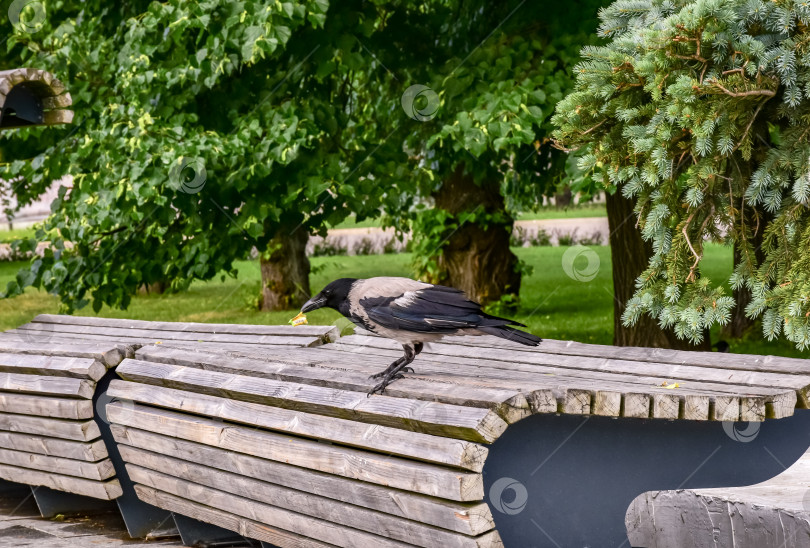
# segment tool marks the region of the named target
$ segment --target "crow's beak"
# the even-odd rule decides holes
[[[314,310],[321,308],[325,305],[326,299],[320,296],[316,296],[309,300],[303,305],[301,309],[301,313],[307,313]]]

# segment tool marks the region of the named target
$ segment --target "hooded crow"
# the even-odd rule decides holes
[[[463,291],[450,287],[435,285],[398,277],[376,277],[367,279],[344,278],[333,281],[318,294],[305,303],[301,309],[301,314],[324,307],[335,309],[355,324],[377,334],[398,341],[403,347],[405,355],[391,364],[383,371],[369,378],[382,379],[368,394],[382,393],[391,382],[402,377],[404,371],[414,372],[409,365],[422,350],[424,343],[437,341],[446,336],[459,335],[493,335],[529,346],[537,346],[543,340],[533,335],[516,329],[510,326],[526,326],[515,321],[490,315],[482,311],[479,304],[468,299]]]

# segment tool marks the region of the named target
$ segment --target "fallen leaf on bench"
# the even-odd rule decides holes
[[[681,387],[679,383],[674,383],[668,384],[665,380],[660,386],[665,388],[668,389],[673,389]]]

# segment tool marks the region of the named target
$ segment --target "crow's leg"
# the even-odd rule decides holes
[[[414,344],[414,354],[418,356],[423,349],[424,345],[421,341]],[[406,372],[415,373],[414,369],[406,364],[405,363],[405,367],[401,368],[399,371],[403,373]]]
[[[388,366],[386,369],[379,373],[369,376],[369,379],[375,379],[388,376],[388,375],[393,374],[393,371],[397,370],[400,365],[407,359],[404,355],[403,357],[399,358]]]
[[[371,378],[377,378],[382,377],[382,381],[375,386],[369,393],[369,395],[376,393],[382,394],[387,386],[392,382],[404,376],[402,372],[414,359],[416,355],[414,346],[403,344],[405,355],[391,364],[386,370],[381,373],[372,376]]]

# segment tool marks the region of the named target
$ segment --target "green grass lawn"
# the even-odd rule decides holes
[[[535,273],[524,278],[519,309],[512,317],[527,324],[530,331],[548,338],[573,340],[591,343],[612,344],[613,302],[609,247],[594,247],[600,266],[595,278],[587,282],[574,281],[562,270],[563,257],[568,247],[535,247],[515,250],[533,268]],[[253,307],[260,285],[260,274],[257,262],[238,263],[239,278],[195,283],[186,293],[136,296],[128,311],[103,309],[98,316],[155,320],[263,324],[284,324],[295,314],[291,312],[262,313]],[[365,277],[385,275],[411,276],[410,254],[390,255],[320,257],[310,259],[316,272],[312,276],[312,290],[317,291],[336,277]],[[58,313],[58,299],[42,292],[29,290],[22,296],[8,300],[0,300],[0,330],[8,329],[29,321],[38,313]],[[756,336],[748,340],[732,342],[732,352],[808,357],[785,341],[768,343]],[[715,280],[726,279],[731,272],[732,250],[721,246],[709,246],[703,264],[703,274]],[[331,324],[339,318],[338,313],[330,310],[320,310],[307,315],[311,324]],[[15,275],[21,263],[0,263],[0,288]],[[587,265],[586,257],[579,257],[574,263],[575,268],[584,269]],[[77,312],[83,315],[94,315],[89,308]],[[716,329],[712,340],[718,339]]]
[[[593,204],[590,203],[562,209],[558,209],[554,207],[545,207],[535,212],[526,212],[522,213],[518,216],[518,220],[546,220],[575,218],[592,217],[607,217],[607,213],[604,204]]]
[[[25,229],[4,230],[0,230],[0,243],[8,243],[17,239],[34,237],[36,232],[34,228],[23,228]]]

